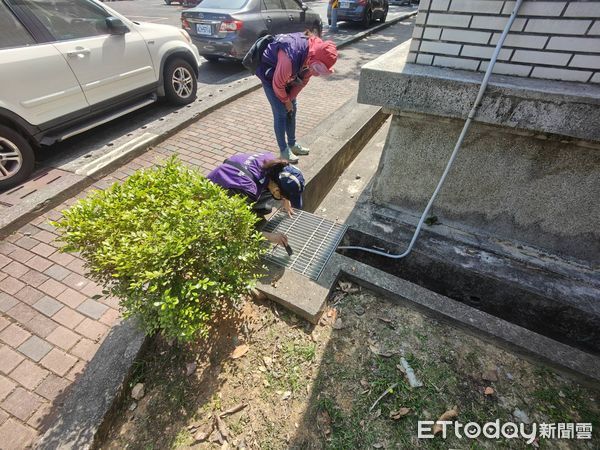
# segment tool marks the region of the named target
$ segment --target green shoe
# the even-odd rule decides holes
[[[291,163],[297,163],[298,161],[298,157],[293,153],[292,152],[289,147],[286,147],[286,148],[280,155],[282,159],[286,159],[287,160]]]
[[[290,150],[296,155],[301,156],[308,155],[309,153],[309,149],[307,148],[301,147],[303,146],[298,143],[297,142],[294,146],[290,147]]]

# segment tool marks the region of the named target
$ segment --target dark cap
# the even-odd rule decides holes
[[[278,179],[278,184],[283,196],[290,200],[293,207],[298,209],[302,209],[302,195],[305,185],[304,177],[301,171],[297,168],[291,165],[286,165],[279,174]]]

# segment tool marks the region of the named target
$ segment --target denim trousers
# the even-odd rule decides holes
[[[281,102],[274,92],[272,85],[263,82],[263,88],[271,106],[274,120],[274,130],[278,146],[282,155],[289,144],[290,148],[296,144],[296,116],[297,106],[296,99],[292,100],[293,108],[293,113],[290,119],[288,121],[287,111],[284,103]],[[287,136],[287,145],[286,142],[286,134]]]

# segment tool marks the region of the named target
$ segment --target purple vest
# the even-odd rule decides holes
[[[257,69],[256,74],[263,83],[272,84],[273,76],[277,62],[277,57],[279,50],[283,50],[291,60],[292,64],[293,77],[298,76],[301,69],[308,56],[308,39],[303,32],[296,33],[276,35],[274,41],[269,44],[262,55],[261,62]]]
[[[262,168],[265,161],[276,159],[272,153],[258,153],[256,154],[237,154],[227,159],[237,162],[242,165],[252,174],[256,181],[252,180],[243,172],[237,168],[225,163],[217,167],[207,175],[208,179],[226,189],[245,192],[252,200],[256,201],[268,184],[268,180]]]

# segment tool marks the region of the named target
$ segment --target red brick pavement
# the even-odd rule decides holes
[[[136,170],[154,165],[175,153],[184,161],[207,172],[234,153],[267,150],[277,153],[270,108],[263,93],[260,89],[216,111],[99,181],[84,192],[36,218],[0,243],[0,432],[2,449],[20,449],[32,444],[44,429],[44,424],[56,414],[55,399],[67,392],[69,387],[93,356],[112,326],[120,321],[117,299],[102,297],[102,288],[86,277],[84,264],[77,254],[60,254],[55,228],[48,221],[61,218],[60,212],[93,189],[102,189],[116,181],[123,180]],[[313,79],[298,99],[299,105],[297,136],[303,137],[357,93],[359,67],[356,58],[342,58],[336,67],[336,76],[327,80]]]

